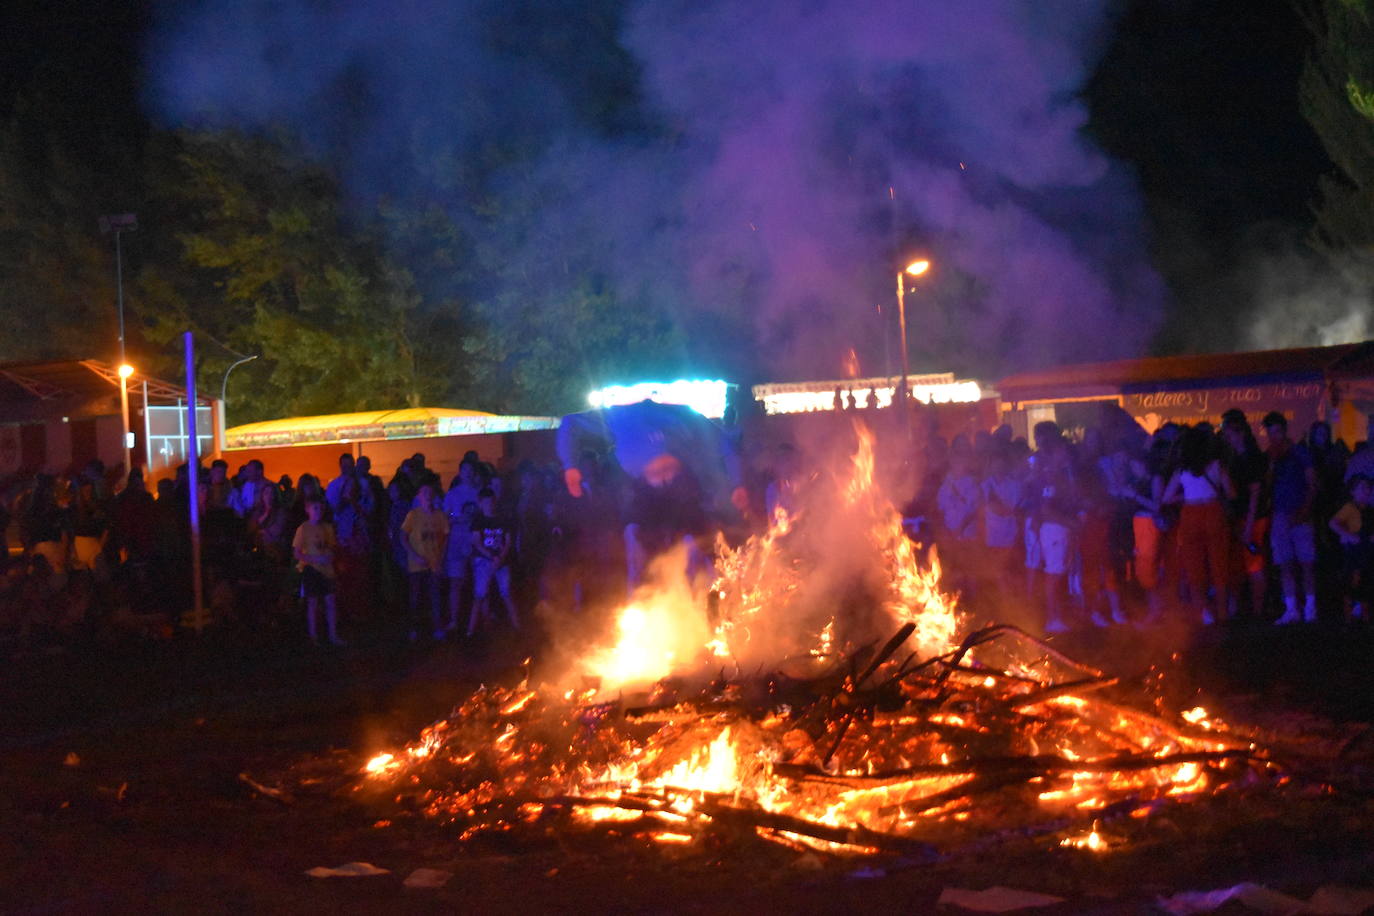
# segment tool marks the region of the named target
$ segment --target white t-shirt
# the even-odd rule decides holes
[[[1002,548],[1016,546],[1020,531],[1015,509],[1020,506],[1024,497],[1025,487],[1024,481],[1010,475],[1002,477],[988,477],[982,483],[984,499],[985,544],[990,547]],[[999,511],[993,507],[991,498],[994,494],[1007,512]]]

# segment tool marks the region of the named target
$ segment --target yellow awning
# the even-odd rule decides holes
[[[557,427],[558,418],[503,416],[473,410],[421,407],[281,419],[241,425],[228,429],[225,434],[226,448],[235,449],[295,445],[324,444],[508,432],[530,429],[548,429]]]

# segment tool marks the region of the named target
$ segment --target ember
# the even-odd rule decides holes
[[[862,578],[872,616],[813,613],[806,603],[808,569],[790,540],[806,520],[780,514],[769,531],[734,550],[721,544],[717,578],[706,596],[693,595],[684,580],[641,595],[621,612],[612,645],[589,654],[575,675],[593,674],[578,687],[483,687],[401,753],[377,755],[364,768],[365,784],[415,792],[425,814],[459,826],[464,837],[531,824],[633,822],[634,835],[679,845],[710,831],[752,834],[781,844],[860,853],[884,851],[927,857],[1010,833],[1059,835],[1061,844],[1101,852],[1110,847],[1098,825],[1265,777],[1271,766],[1261,751],[1198,708],[1170,719],[1136,706],[1118,680],[1067,657],[1047,643],[1009,624],[978,627],[959,640],[960,617],[952,599],[940,591],[938,565],[923,566],[896,513],[877,493],[871,440],[861,433],[851,475],[838,483],[826,523],[861,532],[880,575]]]

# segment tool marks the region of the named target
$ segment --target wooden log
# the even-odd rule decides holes
[[[1018,708],[1044,702],[1057,697],[1077,693],[1099,690],[1119,683],[1119,678],[1099,678],[1093,677],[1047,686],[1035,691],[1010,698],[1009,705]]]
[[[871,830],[862,826],[842,827],[816,823],[792,816],[756,809],[709,803],[696,807],[697,812],[724,824],[752,829],[760,828],[785,832],[833,843],[897,853],[932,863],[942,857],[936,847],[910,838]]]
[[[838,844],[898,853],[933,861],[941,857],[938,850],[928,844],[905,837],[870,830],[862,826],[842,827],[820,824],[792,816],[723,802],[720,796],[708,794],[693,809],[693,816],[708,818],[734,828],[775,830]],[[667,810],[659,800],[631,796],[609,797],[556,796],[532,801],[551,807],[613,807],[653,814],[678,814]]]
[[[1232,749],[1219,751],[1184,752],[1160,756],[1150,755],[1116,755],[1100,758],[1075,760],[1055,755],[1036,755],[969,758],[944,764],[925,764],[861,774],[831,774],[812,766],[779,763],[772,766],[774,774],[793,779],[827,781],[845,780],[867,784],[921,776],[1004,773],[1023,779],[1077,772],[1100,773],[1137,771],[1192,762],[1201,763],[1220,763],[1232,760],[1263,761],[1245,749]]]

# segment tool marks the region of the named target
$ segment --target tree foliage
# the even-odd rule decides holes
[[[1374,255],[1374,25],[1368,0],[1300,0],[1299,7],[1316,42],[1303,74],[1300,91],[1303,110],[1339,172],[1323,177],[1315,233],[1317,244],[1329,250],[1357,251]]]
[[[183,134],[167,138],[153,209],[165,222],[164,236],[174,240],[176,250],[163,252],[140,273],[138,290],[145,335],[155,344],[166,344],[187,328],[201,332],[207,370],[222,370],[245,353],[262,358],[234,378],[234,403],[249,415],[312,414],[418,404],[435,390],[423,383],[413,339],[418,298],[408,274],[390,262],[373,239],[347,221],[334,181],[279,141],[240,133]]]
[[[74,158],[57,137],[47,132],[26,127],[29,105],[21,104],[8,121],[0,125],[0,361],[40,359],[77,355],[113,359],[117,352],[116,280],[111,245],[97,230],[103,195],[96,175]]]
[[[425,109],[422,129],[458,139],[403,175],[365,199],[312,156],[321,138],[279,131],[167,130],[148,122],[136,97],[136,67],[102,51],[29,54],[0,80],[0,359],[116,357],[115,244],[97,228],[101,214],[136,212],[139,229],[122,237],[128,356],[141,370],[168,379],[181,378],[181,332],[196,331],[200,389],[218,395],[227,368],[246,355],[259,357],[233,372],[227,388],[230,421],[419,404],[541,414],[579,408],[589,386],[680,368],[684,336],[660,294],[614,286],[596,270],[595,234],[582,227],[550,227],[542,212],[549,200],[582,193],[557,174],[540,174],[549,152],[549,114],[537,104],[519,105],[498,80]],[[488,10],[494,54],[547,73],[549,84],[575,86],[560,114],[605,137],[643,133],[637,68],[618,42],[624,0],[595,0],[566,21],[550,24],[539,2],[518,0]],[[113,23],[111,46],[137,48],[138,15],[93,14],[86,36],[92,43]],[[582,250],[553,264],[539,263],[547,232],[561,232],[559,251]],[[98,86],[78,86],[87,71],[100,74]],[[580,250],[566,242],[587,236]]]

